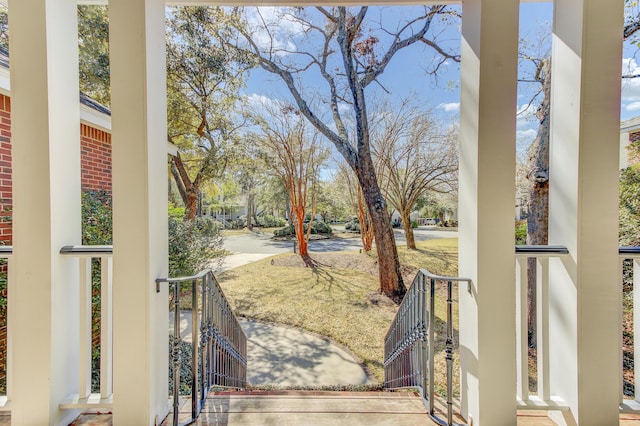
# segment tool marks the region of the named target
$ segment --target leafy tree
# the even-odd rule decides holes
[[[316,190],[320,169],[327,156],[327,152],[322,146],[319,133],[315,131],[310,131],[308,123],[302,118],[297,110],[289,105],[263,106],[268,115],[261,124],[264,134],[259,137],[260,143],[272,160],[271,166],[282,181],[287,193],[290,205],[290,215],[297,239],[300,256],[308,260],[308,243],[312,228],[310,225],[305,232],[305,221],[308,211],[306,206],[310,206],[312,219],[316,212]]]
[[[239,51],[229,51],[216,41],[214,34],[225,34],[229,18],[216,8],[196,7],[172,7],[167,12],[167,67],[169,140],[179,147],[180,152],[172,158],[171,172],[186,208],[185,218],[190,219],[196,218],[199,193],[204,181],[221,177],[229,161],[234,155],[240,140],[239,130],[245,121],[240,108],[239,89],[243,86],[245,74],[252,64],[248,57]]]
[[[86,5],[78,5],[79,67],[80,90],[95,100],[106,106],[110,106],[110,76],[109,53],[109,31],[108,6]]]
[[[455,189],[457,185],[458,154],[457,149],[457,130],[453,128],[442,128],[432,111],[416,109],[406,101],[394,109],[385,107],[379,114],[379,120],[372,133],[372,149],[378,165],[378,174],[382,190],[388,202],[399,212],[405,233],[407,248],[415,250],[416,246],[410,215],[417,201],[428,191],[445,193]]]
[[[378,253],[380,284],[380,291],[391,296],[402,296],[406,290],[400,271],[398,256],[386,202],[379,187],[370,148],[370,119],[367,109],[366,89],[374,83],[382,85],[379,79],[397,53],[415,44],[426,44],[442,56],[442,64],[446,59],[459,60],[458,55],[448,53],[427,35],[434,20],[439,21],[454,13],[446,5],[423,7],[421,13],[403,22],[397,22],[386,28],[368,17],[369,8],[319,7],[313,9],[293,8],[276,10],[277,18],[270,22],[265,16],[262,9],[258,9],[250,22],[242,8],[234,8],[232,15],[239,19],[234,22],[236,33],[233,38],[223,37],[229,47],[252,56],[263,69],[279,77],[286,85],[300,113],[329,140],[333,143],[357,176],[372,224]],[[293,46],[289,39],[283,42],[277,38],[277,26],[283,22],[298,29],[300,38],[309,43],[300,51],[303,43]],[[305,82],[305,75],[322,78],[323,89],[315,90],[319,83]],[[317,105],[328,105],[331,119],[322,120],[323,112]],[[348,123],[353,123],[354,132],[350,135]],[[243,19],[244,26],[235,25]]]
[[[619,228],[620,240],[620,244],[624,246],[640,246],[640,162],[637,162],[621,171],[620,186],[619,215],[620,230]],[[632,159],[640,160],[640,144],[636,142],[628,147],[630,151]]]

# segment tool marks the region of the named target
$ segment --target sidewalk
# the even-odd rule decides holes
[[[338,385],[358,385],[371,383],[361,365],[346,351],[332,343],[328,339],[292,328],[245,320],[239,321],[247,337],[247,381],[252,385],[296,386],[315,387]],[[180,327],[182,339],[187,342],[191,342],[192,319],[191,311],[182,311],[180,315]],[[170,311],[169,326],[169,333],[173,335],[173,313]]]

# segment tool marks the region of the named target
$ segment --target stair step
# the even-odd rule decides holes
[[[326,425],[346,424],[350,426],[393,425],[414,425],[429,426],[434,425],[427,413],[421,398],[414,393],[363,392],[295,391],[244,391],[242,392],[219,392],[210,394],[204,405],[196,425]],[[189,405],[185,405],[180,420],[188,418]],[[170,415],[164,424],[170,424]]]

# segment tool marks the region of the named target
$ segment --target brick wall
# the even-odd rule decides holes
[[[82,173],[81,177],[83,190],[104,190],[111,192],[112,187],[111,170],[111,135],[104,131],[81,124],[81,169]]]

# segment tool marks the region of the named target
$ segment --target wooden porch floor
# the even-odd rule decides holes
[[[327,425],[346,424],[352,426],[390,425],[419,426],[439,426],[427,414],[424,406],[418,395],[405,392],[336,392],[292,391],[250,392],[222,392],[210,394],[195,425],[245,425],[249,426],[264,425]],[[90,411],[77,418],[70,426],[112,426],[112,416],[110,412]],[[554,422],[550,420],[546,411],[518,411],[517,426],[555,426]],[[640,426],[640,415],[622,414],[620,420],[620,426]],[[9,413],[0,413],[0,426],[11,426],[11,419]],[[190,416],[188,404],[183,404],[179,421],[187,420]],[[172,416],[170,414],[161,425],[171,425]],[[436,408],[443,414],[444,405],[440,402]],[[462,423],[462,418],[457,416],[453,419],[457,423]],[[447,417],[441,413],[441,418]]]

